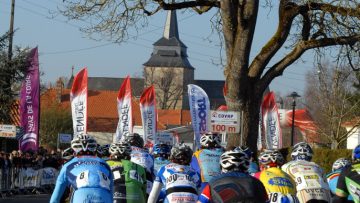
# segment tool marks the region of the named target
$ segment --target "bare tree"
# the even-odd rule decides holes
[[[351,131],[360,126],[360,120],[356,121],[353,125],[349,132],[341,125],[346,121],[355,120],[357,112],[355,110],[360,107],[360,100],[353,102],[355,89],[353,85],[355,77],[350,68],[342,68],[338,66],[330,67],[329,64],[320,64],[318,70],[311,71],[307,76],[306,103],[307,103],[318,126],[318,132],[322,138],[331,143],[332,149],[336,149],[345,142],[349,136]]]
[[[81,20],[87,22],[91,21],[90,26],[81,29],[93,37],[100,33],[102,38],[106,37],[117,42],[121,42],[129,38],[128,31],[132,28],[139,29],[148,24],[146,17],[156,13],[161,10],[175,10],[186,9],[201,14],[215,8],[217,12],[213,19],[214,24],[223,40],[226,60],[224,67],[224,73],[228,90],[226,100],[229,110],[244,110],[244,136],[246,143],[255,150],[258,131],[259,115],[259,107],[261,102],[262,94],[274,78],[282,75],[283,71],[301,57],[303,53],[310,49],[321,51],[323,47],[335,46],[339,49],[337,54],[339,60],[345,59],[351,61],[354,68],[359,57],[360,21],[360,12],[359,1],[347,0],[278,0],[276,4],[271,0],[184,0],[180,1],[148,0],[131,1],[127,0],[65,0],[65,7],[61,12],[70,19]],[[276,32],[250,62],[250,53],[252,46],[260,4],[264,2],[265,6],[277,6],[279,20]],[[273,58],[283,46],[289,51],[277,62]],[[239,136],[230,136],[229,145],[239,144]],[[268,68],[270,61],[272,65]]]
[[[157,70],[160,68],[148,67],[144,70],[144,75],[146,82],[146,86],[153,84],[155,85],[156,93],[157,104],[160,109],[175,109],[179,100],[181,100],[184,92],[184,86],[182,82],[181,84],[179,78],[178,80],[178,75],[174,69],[175,68],[161,68],[161,70]]]

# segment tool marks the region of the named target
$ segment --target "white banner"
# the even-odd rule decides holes
[[[149,147],[152,147],[154,143],[154,139],[156,134],[157,128],[157,116],[156,105],[155,94],[155,90],[153,86],[148,87],[150,88],[145,89],[140,99],[140,108],[144,133],[144,137],[145,145]]]
[[[275,102],[275,95],[273,92],[269,92],[266,96],[265,94],[264,100],[262,104],[263,122],[263,128],[265,136],[266,143],[267,149],[278,149],[282,148],[282,133],[281,131],[277,106]]]
[[[132,133],[133,129],[131,128],[133,127],[132,120],[132,98],[130,82],[130,78],[128,75],[125,80],[123,82],[120,88],[117,99],[117,106],[119,118],[119,121],[117,126],[116,133],[114,138],[114,142],[116,142],[120,141],[120,139],[124,138],[123,135],[128,135],[126,134]]]
[[[159,144],[161,143],[169,145],[173,145],[174,143],[174,137],[172,132],[159,132],[156,134],[155,143],[155,144]]]
[[[200,133],[210,132],[209,131],[209,120],[210,104],[209,99],[205,91],[197,85],[189,84],[188,87],[188,91],[190,107],[190,111],[192,120],[192,124],[194,129],[195,143],[196,147],[199,147],[200,137]]]
[[[240,131],[240,114],[239,112],[229,111],[211,111],[210,124],[211,125],[210,129],[212,132],[229,133],[239,133]]]
[[[88,69],[84,68],[76,75],[73,82],[71,91],[70,96],[71,105],[73,122],[74,133],[74,137],[76,137],[81,134],[85,134],[87,131],[87,70]]]
[[[4,125],[0,124],[0,137],[11,138],[15,138],[16,136],[16,126],[14,125]]]

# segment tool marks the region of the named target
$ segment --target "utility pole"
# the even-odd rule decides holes
[[[11,7],[10,25],[9,33],[10,34],[9,39],[8,58],[10,62],[11,58],[12,60],[12,46],[13,42],[14,26],[14,16],[15,4],[15,0],[12,0]]]

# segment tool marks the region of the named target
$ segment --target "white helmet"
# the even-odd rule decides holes
[[[123,158],[130,157],[132,149],[131,150],[131,145],[127,142],[123,141],[119,141],[121,142],[113,143],[111,144],[109,148],[109,153],[114,156],[119,156],[119,158]]]
[[[346,167],[351,165],[351,164],[350,160],[349,160],[345,158],[340,158],[338,159],[333,163],[332,167],[332,171],[341,170]]]
[[[263,165],[267,167],[275,167],[283,165],[285,161],[284,158],[280,152],[276,150],[266,150],[262,152],[261,152],[258,158],[258,161],[260,165]]]
[[[88,152],[95,153],[97,149],[97,144],[95,139],[90,136],[85,134],[81,134],[73,139],[71,142],[71,147],[77,155],[80,152]]]
[[[248,155],[243,151],[239,148],[235,148],[235,149],[227,151],[222,154],[220,158],[220,163],[222,170],[222,172],[234,171],[247,172],[249,165],[250,164]]]
[[[200,143],[202,148],[217,148],[221,147],[221,143],[220,136],[218,134],[209,132],[210,133],[203,134],[200,139]]]
[[[293,160],[302,160],[311,161],[313,155],[313,151],[309,144],[308,144],[305,142],[302,142],[295,144],[292,151],[291,156]]]

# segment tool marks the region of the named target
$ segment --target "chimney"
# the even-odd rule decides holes
[[[61,103],[62,94],[64,87],[64,83],[62,78],[60,77],[56,82],[56,99],[58,103]]]

